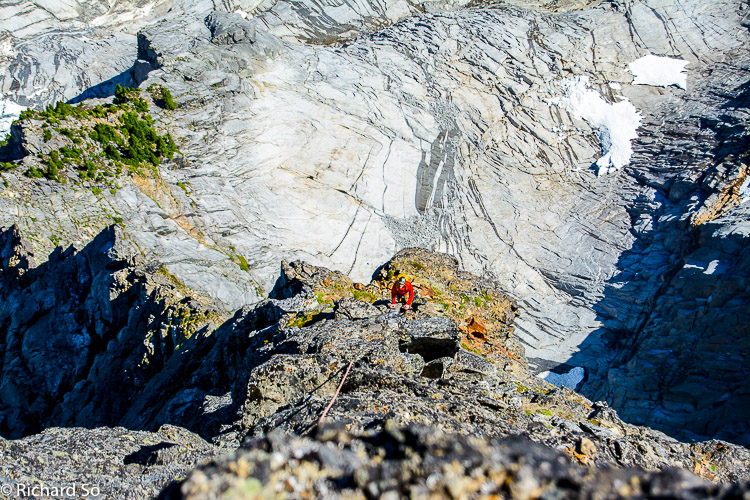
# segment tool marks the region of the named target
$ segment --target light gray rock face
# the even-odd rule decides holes
[[[0,224],[18,224],[39,257],[52,249],[51,236],[65,242],[89,240],[115,216],[122,218],[129,238],[145,254],[161,260],[181,281],[230,309],[255,301],[272,288],[280,260],[300,258],[343,271],[358,281],[367,281],[377,265],[403,246],[423,246],[456,255],[465,269],[491,275],[518,299],[521,312],[516,331],[539,367],[564,362],[587,367],[589,390],[625,404],[628,378],[614,375],[606,389],[599,385],[612,361],[606,343],[639,347],[645,331],[675,315],[660,295],[675,287],[690,304],[707,293],[670,284],[688,254],[700,251],[706,240],[693,236],[738,197],[726,193],[746,179],[746,119],[749,34],[744,23],[748,7],[740,1],[692,2],[555,2],[546,11],[512,7],[461,9],[461,4],[270,2],[227,2],[219,13],[207,2],[154,6],[155,23],[138,34],[139,79],[148,77],[141,85],[163,84],[174,93],[179,109],[157,116],[157,123],[174,134],[185,158],[162,167],[159,189],[123,180],[124,189],[102,196],[3,173],[8,183],[0,199]],[[642,117],[628,167],[600,176],[592,165],[610,149],[617,126],[598,123],[562,103],[570,101],[571,78],[588,77],[590,88],[609,105],[626,97]],[[627,65],[649,53],[689,60],[687,88],[635,85]],[[658,419],[681,421],[685,408],[661,408]],[[705,339],[721,336],[721,322],[706,322]],[[19,92],[28,96],[40,89],[17,76]],[[229,256],[246,258],[249,272],[239,272]],[[740,369],[719,378],[742,380]],[[743,218],[749,204],[734,209]],[[711,418],[707,408],[696,420]]]
[[[280,53],[277,44],[239,44],[222,51],[179,51],[183,61],[163,59],[164,66],[149,80],[175,86],[197,130],[183,137],[192,193],[209,227],[224,227],[224,236],[260,268],[274,268],[256,234],[274,235],[285,254],[335,266],[359,280],[370,275],[379,254],[410,244],[430,246],[456,254],[466,268],[493,273],[520,299],[524,313],[517,326],[531,356],[563,362],[584,345],[591,347],[584,364],[590,365],[601,355],[600,332],[638,329],[651,309],[644,307],[659,292],[658,279],[671,269],[670,256],[681,251],[674,219],[687,220],[716,187],[671,191],[676,178],[707,174],[697,161],[693,173],[685,158],[712,158],[719,133],[705,123],[726,123],[721,103],[707,89],[738,87],[742,83],[745,33],[728,28],[741,22],[737,4],[708,6],[695,2],[683,12],[669,5],[653,12],[639,4],[616,4],[555,16],[514,9],[476,10],[412,18],[341,48],[287,46]],[[589,166],[601,153],[590,126],[548,101],[562,94],[562,81],[574,75],[587,75],[604,96],[627,96],[643,116],[642,133],[628,172],[596,178]],[[649,52],[685,57],[691,62],[690,91],[629,85],[628,63]],[[720,26],[721,33],[698,37],[687,21]],[[705,139],[688,153],[682,132],[691,127]],[[736,179],[739,172],[723,166],[724,185]],[[160,28],[144,32],[158,48]],[[659,17],[675,20],[666,28]],[[163,54],[177,53],[173,44]],[[187,81],[173,78],[188,73]]]
[[[138,30],[155,22],[173,8],[193,12],[209,9],[213,3],[207,0],[197,1],[152,0],[147,2],[130,0],[116,0],[108,2],[90,2],[82,0],[59,2],[22,0],[0,4],[0,44],[2,51],[0,58],[0,99],[28,107],[42,108],[56,102],[112,95],[116,84],[134,85],[132,69],[136,60],[136,35]]]

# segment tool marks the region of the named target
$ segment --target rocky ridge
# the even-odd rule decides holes
[[[0,479],[5,487],[10,487],[10,494],[4,489],[3,494],[10,498],[57,498],[64,497],[85,498],[154,498],[176,478],[185,477],[193,467],[220,454],[221,450],[182,428],[166,425],[153,433],[117,428],[102,427],[93,429],[55,427],[22,439],[0,442]]]
[[[270,451],[338,447],[330,459],[350,445],[358,448],[360,440],[390,449],[389,440],[411,435],[407,443],[426,458],[432,446],[455,441],[439,433],[476,436],[466,445],[476,460],[503,445],[491,439],[522,434],[541,445],[536,449],[511,440],[507,446],[532,450],[526,459],[557,462],[548,476],[536,476],[534,488],[572,476],[585,490],[608,476],[593,479],[575,466],[638,466],[653,470],[676,466],[719,482],[747,480],[748,449],[718,441],[683,443],[647,428],[626,424],[603,402],[594,403],[568,389],[551,386],[529,372],[522,349],[511,330],[516,304],[500,294],[497,284],[460,271],[456,259],[420,249],[403,250],[381,268],[382,277],[367,285],[352,282],[344,274],[300,262],[283,263],[275,298],[238,311],[222,323],[210,303],[176,285],[160,266],[141,262],[115,226],[81,250],[65,250],[45,267],[27,268],[29,246],[14,227],[3,232],[3,318],[24,303],[37,321],[19,321],[29,315],[19,315],[8,332],[26,349],[5,349],[1,374],[3,421],[8,428],[21,431],[19,412],[26,407],[47,431],[6,443],[6,453],[28,466],[44,485],[90,482],[90,455],[75,455],[65,478],[54,472],[77,444],[90,439],[107,449],[127,438],[131,443],[97,459],[98,484],[113,494],[145,474],[150,477],[132,495],[146,498],[197,462],[246,444],[245,448],[164,491],[164,496],[203,491],[210,496],[231,488],[283,487],[247,465]],[[383,281],[407,266],[421,270],[415,280],[421,291],[433,290],[433,298],[408,315],[388,309]],[[391,484],[391,472],[382,472],[385,486],[371,478],[346,479],[352,469],[346,467],[333,475],[322,469],[313,477],[331,477],[322,484],[292,483],[290,494],[323,493],[322,487],[359,491],[356,495],[376,496],[389,490],[406,492]],[[722,496],[727,489],[717,489],[687,474],[643,476],[633,491],[647,491],[663,477],[671,491],[696,490]],[[89,349],[60,350],[60,343],[70,329],[90,333]],[[296,470],[297,457],[273,454],[274,470]],[[9,465],[1,473],[13,484],[22,484],[26,474]],[[341,391],[325,418],[334,428],[319,427],[319,420],[345,375]],[[280,431],[316,439],[296,449],[298,438],[280,437]],[[456,477],[478,477],[471,469],[454,470]],[[76,304],[87,304],[94,318],[75,310]],[[20,380],[34,381],[34,389],[13,384]],[[412,466],[398,459],[388,470]],[[463,481],[464,495],[479,486]],[[495,487],[516,489],[513,479]],[[496,482],[502,470],[486,469]],[[517,458],[503,462],[514,471]],[[38,442],[50,443],[41,456]],[[30,298],[49,298],[42,306]],[[89,430],[57,426],[97,427]]]
[[[563,455],[522,438],[488,440],[464,435],[445,435],[430,428],[415,426],[402,429],[391,426],[381,431],[352,434],[334,426],[323,426],[314,439],[295,437],[278,433],[248,442],[238,451],[214,461],[189,474],[184,481],[165,490],[159,499],[205,499],[249,495],[263,498],[276,496],[361,499],[386,498],[452,498],[499,497],[517,499],[542,498],[700,498],[740,498],[747,490],[747,485],[718,486],[701,481],[694,476],[678,469],[646,473],[630,469],[587,469],[573,464]]]

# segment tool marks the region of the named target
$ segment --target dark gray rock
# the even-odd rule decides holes
[[[157,263],[143,264],[139,256],[122,237],[121,229],[112,225],[81,250],[60,248],[43,264],[29,269],[18,279],[8,280],[5,275],[18,267],[3,272],[4,285],[0,291],[0,321],[3,325],[3,355],[0,367],[0,404],[3,408],[0,427],[6,436],[19,437],[51,425],[116,425],[129,407],[129,402],[184,344],[191,336],[204,334],[220,316],[211,304],[188,290]],[[4,255],[8,262],[28,263],[29,255],[22,240],[10,229],[2,233]]]
[[[220,325],[209,325],[217,319],[209,304],[172,280],[157,263],[142,263],[113,228],[81,250],[62,250],[45,264],[29,270],[22,276],[35,278],[26,285],[3,289],[3,317],[12,318],[0,381],[1,413],[7,434],[27,434],[38,429],[22,426],[32,418],[42,426],[61,425],[97,426],[110,423],[132,429],[157,430],[164,424],[179,425],[224,448],[234,448],[246,437],[255,438],[273,430],[304,434],[314,430],[329,405],[326,421],[335,422],[351,430],[384,429],[391,420],[395,425],[426,424],[448,432],[476,436],[499,437],[524,433],[535,442],[563,451],[584,465],[638,465],[651,469],[676,466],[719,480],[746,478],[749,451],[722,442],[683,444],[653,431],[624,424],[615,413],[567,389],[555,390],[525,370],[499,370],[487,360],[459,349],[461,334],[452,320],[441,316],[414,318],[388,311],[357,319],[321,314],[316,297],[331,287],[331,271],[298,263],[296,267],[309,278],[319,276],[319,284],[300,283],[299,298],[273,299],[240,310]],[[128,452],[130,466],[155,467],[181,460],[183,447],[156,442]],[[82,329],[86,325],[89,343],[63,349]],[[300,326],[289,326],[287,319],[291,313],[311,319]],[[325,463],[338,464],[342,458],[320,452]],[[44,328],[40,327],[38,310],[44,311]],[[24,246],[6,236],[16,250]]]
[[[316,438],[303,438],[274,433],[247,442],[235,453],[203,466],[190,474],[182,483],[173,485],[161,494],[161,499],[219,499],[218,493],[229,496],[251,493],[260,497],[276,495],[280,487],[293,497],[360,498],[465,498],[492,496],[517,499],[536,498],[602,498],[663,497],[686,499],[731,498],[747,493],[750,485],[716,486],[682,470],[671,468],[658,472],[648,472],[636,469],[588,469],[575,464],[563,454],[519,437],[491,440],[460,435],[446,435],[431,427],[412,426],[404,428],[389,424],[384,431],[352,434],[339,428],[320,427]]]
[[[420,319],[409,322],[406,331],[409,335],[409,341],[402,344],[402,349],[408,352],[420,354],[428,362],[438,358],[451,357],[457,353],[459,348],[461,335],[455,324],[450,319],[443,317]]]
[[[15,280],[19,278],[23,273],[36,266],[32,247],[28,242],[24,240],[17,226],[14,225],[9,228],[0,228],[0,280],[8,286]]]
[[[180,480],[196,465],[218,455],[221,450],[208,444],[199,437],[181,428],[166,425],[153,433],[117,428],[102,427],[94,429],[72,428],[50,428],[41,433],[18,440],[0,441],[0,449],[4,458],[0,463],[0,474],[5,488],[11,488],[11,497],[57,498],[61,497],[94,498],[154,498],[161,490],[174,481]]]
[[[450,357],[442,357],[440,358],[432,359],[425,364],[421,374],[422,376],[433,379],[438,379],[449,376],[451,369],[455,366],[454,359]]]
[[[334,312],[337,318],[343,318],[353,320],[366,318],[380,314],[379,309],[367,302],[350,298],[344,298],[337,302]]]
[[[206,25],[210,30],[212,43],[220,45],[224,44],[249,43],[255,42],[255,30],[254,26],[241,17],[238,13],[230,13],[218,11],[213,11],[205,20]]]
[[[750,316],[747,274],[750,269],[750,219],[744,212],[736,210],[700,226],[697,236],[699,247],[685,257],[656,300],[651,315],[638,336],[626,341],[627,349],[613,364],[597,395],[610,400],[620,415],[633,422],[648,423],[654,427],[686,437],[701,436],[716,436],[742,443],[750,443],[750,407],[745,403],[750,397],[745,377],[750,371]]]

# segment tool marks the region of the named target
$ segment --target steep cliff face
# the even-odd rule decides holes
[[[698,235],[698,249],[687,255],[682,265],[659,296],[644,328],[632,339],[628,339],[627,349],[609,370],[600,394],[610,400],[629,421],[649,423],[665,429],[684,429],[699,435],[710,435],[750,444],[748,386],[742,374],[750,373],[750,314],[748,289],[750,219],[740,211],[733,211],[700,227]]]
[[[615,402],[632,417],[708,433],[716,411],[732,419],[732,439],[747,440],[732,391],[746,375],[744,339],[735,354],[722,337],[748,338],[740,327],[727,334],[726,325],[744,325],[741,294],[736,305],[697,307],[739,290],[747,277],[741,245],[731,247],[730,227],[748,214],[740,188],[746,184],[748,39],[746,4],[737,1],[693,2],[554,2],[537,11],[515,3],[488,8],[456,2],[339,4],[291,2],[158,3],[125,30],[127,36],[152,19],[128,51],[133,72],[123,74],[145,88],[158,83],[171,91],[178,105],[172,112],[149,106],[157,126],[173,134],[181,153],[149,179],[123,176],[113,193],[91,182],[61,184],[24,178],[22,171],[40,158],[24,157],[21,167],[4,171],[0,224],[17,224],[39,258],[60,242],[84,244],[116,218],[137,250],[164,263],[167,272],[229,311],[256,301],[272,289],[280,260],[303,259],[341,271],[365,283],[378,266],[400,248],[418,246],[450,252],[466,270],[487,274],[517,300],[520,312],[515,331],[537,369],[565,362],[588,370],[584,391]],[[63,84],[65,93],[37,94],[61,67],[41,71],[33,84],[20,69],[33,45],[21,29],[9,42],[18,52],[4,73],[3,91],[21,104],[48,104],[53,97],[75,98],[93,83],[95,70],[115,76],[130,66],[82,54],[74,62],[87,77]],[[684,346],[696,327],[701,331],[691,359],[666,355],[650,374],[683,373],[696,385],[707,379],[727,390],[696,394],[664,379],[653,394],[639,367],[667,348],[664,338]],[[688,276],[701,261],[707,268],[718,259],[717,273],[702,272],[700,288]],[[52,47],[74,47],[81,39],[50,33]],[[84,14],[77,33],[102,34]],[[104,13],[99,21],[110,28],[128,24]],[[654,65],[678,70],[647,75]],[[669,56],[649,64],[648,55]],[[44,22],[27,29],[45,32]],[[682,309],[696,315],[688,324]]]
[[[104,231],[80,251],[59,249],[39,266],[27,268],[29,246],[14,227],[2,232],[3,254],[0,324],[3,328],[2,361],[0,365],[0,432],[9,437],[20,437],[50,426],[80,426],[115,425],[128,408],[131,400],[191,336],[203,333],[222,316],[209,303],[189,290],[157,262],[144,265],[124,240],[120,230],[113,226]]]

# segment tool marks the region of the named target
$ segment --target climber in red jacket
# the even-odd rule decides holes
[[[411,283],[407,279],[406,275],[400,274],[395,281],[391,291],[391,303],[389,307],[391,308],[395,307],[397,299],[401,302],[405,302],[404,309],[410,309],[414,298],[414,291]]]

